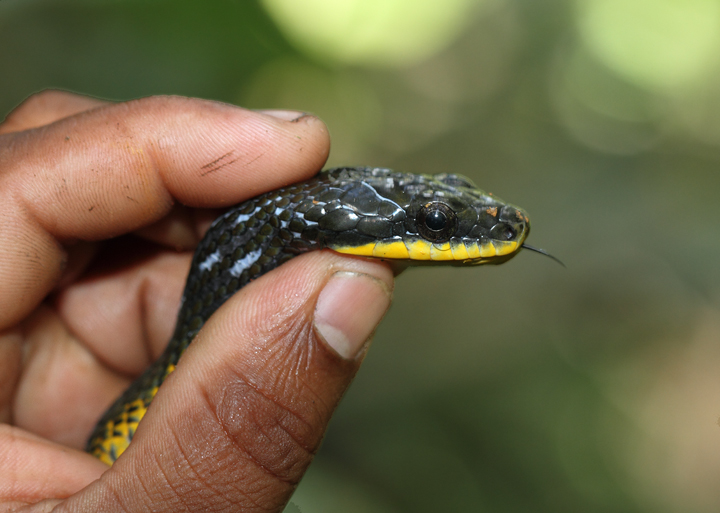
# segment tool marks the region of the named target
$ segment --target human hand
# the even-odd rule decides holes
[[[110,468],[81,450],[98,417],[132,380],[162,352],[171,334],[193,247],[215,214],[206,209],[230,206],[259,193],[311,177],[324,163],[330,146],[326,128],[317,118],[284,111],[253,112],[218,103],[160,96],[115,105],[67,93],[47,92],[33,96],[10,114],[0,128],[0,420],[0,510],[56,511],[281,511],[314,456],[332,413],[361,362],[366,341],[389,305],[393,274],[386,265],[322,251],[300,256],[243,288],[212,316],[159,392],[126,453]]]

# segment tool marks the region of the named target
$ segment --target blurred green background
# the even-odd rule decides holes
[[[457,172],[529,211],[534,226],[530,241],[565,260],[568,270],[527,251],[510,263],[496,268],[410,270],[399,279],[393,308],[378,331],[372,351],[332,423],[320,454],[285,511],[292,513],[485,511],[496,512],[720,512],[720,238],[718,234],[720,175],[720,0],[331,0],[199,1],[1,0],[0,5],[0,118],[31,93],[53,86],[117,101],[159,93],[213,98],[253,108],[287,108],[313,111],[328,123],[334,144],[328,165],[374,165],[422,173]]]

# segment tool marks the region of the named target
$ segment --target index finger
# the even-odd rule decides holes
[[[307,178],[319,170],[328,155],[329,141],[325,125],[315,117],[281,112],[273,116],[215,102],[175,97],[152,97],[125,103],[102,106],[35,129],[0,136],[0,233],[4,244],[0,248],[0,329],[12,325],[32,310],[52,288],[61,275],[65,256],[61,242],[75,240],[99,240],[131,231],[156,221],[168,213],[175,199],[187,205],[198,207],[215,207],[231,205],[264,191]]]

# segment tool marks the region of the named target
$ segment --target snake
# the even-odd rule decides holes
[[[224,302],[242,287],[298,255],[315,250],[327,249],[343,254],[416,264],[447,264],[460,266],[504,263],[524,248],[553,257],[542,250],[524,243],[530,231],[529,218],[523,210],[479,189],[472,181],[462,175],[447,173],[432,175],[395,172],[389,169],[369,167],[342,167],[322,171],[310,179],[266,193],[232,207],[214,221],[195,250],[183,294],[174,332],[165,351],[110,407],[98,422],[87,443],[86,451],[111,466],[130,444],[138,426],[163,382],[176,367],[182,355],[208,319]]]

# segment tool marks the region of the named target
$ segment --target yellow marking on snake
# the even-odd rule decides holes
[[[391,241],[380,241],[376,243],[370,243],[359,246],[349,246],[333,247],[332,249],[337,252],[352,255],[391,259],[407,259],[412,258],[404,242],[400,240],[393,240]]]
[[[332,247],[333,250],[340,253],[362,256],[391,259],[410,259],[414,258],[402,240],[394,240],[390,241],[380,241],[376,243],[370,243],[358,246],[348,246]]]
[[[174,364],[170,363],[167,367],[165,371],[165,377],[166,377],[176,369],[176,367]],[[155,394],[156,393],[153,393],[153,398]]]
[[[453,260],[454,258],[449,243],[435,244],[425,240],[420,239],[407,241],[398,240],[384,241],[357,246],[344,246],[331,248],[336,252],[361,256],[368,256],[391,259],[434,260]]]
[[[341,253],[354,255],[359,256],[373,256],[373,251],[375,247],[376,243],[369,243],[364,245],[358,246],[349,246],[333,247],[332,249],[337,252]]]
[[[518,249],[518,242],[514,241],[503,241],[493,240],[492,243],[494,247],[494,254],[489,256],[502,256],[510,254],[514,252]]]
[[[480,250],[476,241],[474,241],[470,243],[465,245],[466,248],[470,259],[477,259],[481,258],[481,255]]]
[[[402,241],[398,240],[382,241],[356,246],[341,246],[332,248],[335,252],[360,256],[402,260],[463,261],[482,260],[494,257],[507,255],[517,251],[518,243],[514,241],[487,241],[479,244],[475,241],[456,241],[441,243],[434,243],[421,239]],[[166,375],[173,371],[174,367],[169,369]]]
[[[430,260],[431,258],[430,254],[432,243],[424,240],[411,240],[405,242],[407,249],[411,259],[416,260]]]
[[[108,465],[112,465],[118,455],[123,453],[128,447],[141,419],[143,418],[147,411],[144,400],[140,399],[136,399],[126,405],[121,418],[117,421],[109,421],[105,426],[105,430],[107,434],[101,443],[92,453],[96,457]],[[159,389],[158,387],[154,387],[148,391],[151,401],[155,396]],[[170,364],[166,372],[166,376],[175,369],[175,365]]]
[[[372,256],[380,258],[397,259],[406,259],[410,258],[408,250],[403,241],[381,241],[376,243],[373,251]]]
[[[449,242],[443,243],[435,243],[431,245],[430,252],[430,256],[431,260],[436,261],[445,261],[454,259]]]
[[[460,260],[464,261],[469,259],[468,251],[464,242],[451,242],[451,249],[454,260]]]
[[[483,258],[487,258],[496,256],[496,249],[492,242],[493,241],[485,241],[479,245],[480,256]]]

